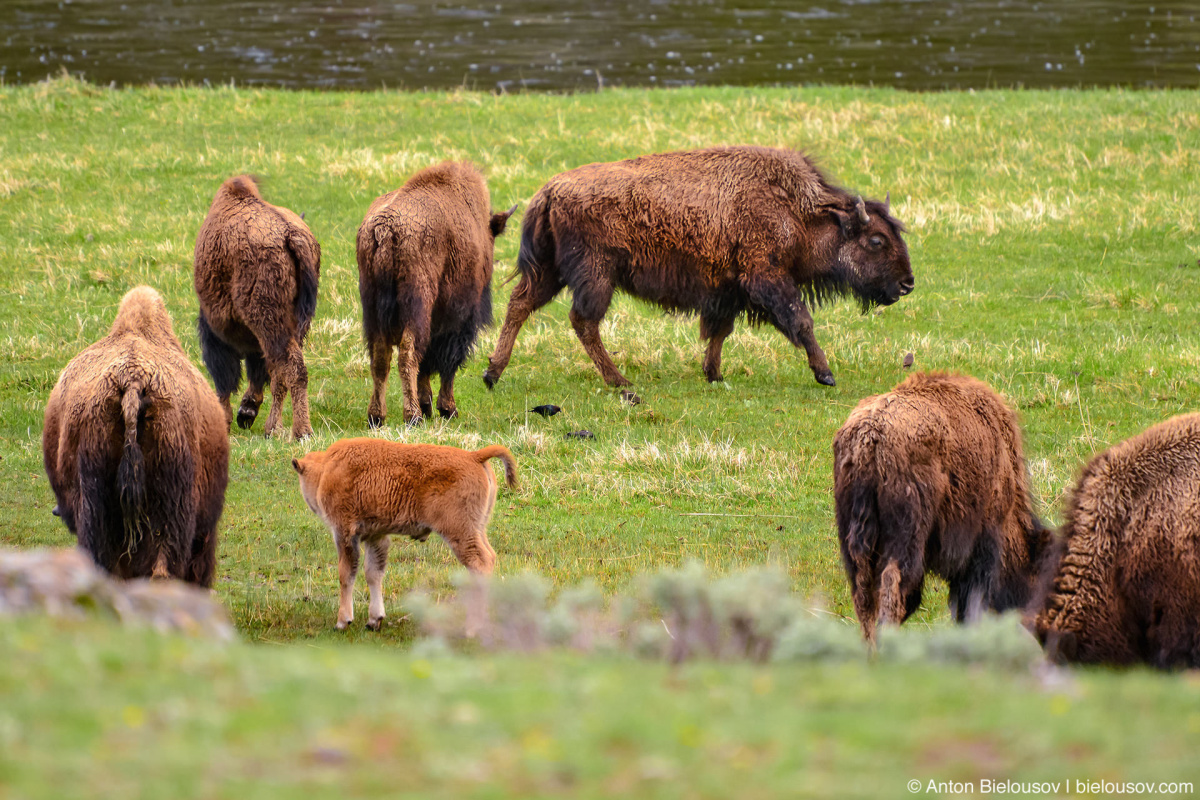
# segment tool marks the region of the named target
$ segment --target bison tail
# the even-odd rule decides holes
[[[506,483],[509,488],[514,488],[518,487],[517,468],[515,458],[507,448],[501,445],[492,445],[479,450],[474,453],[475,458],[482,464],[493,458],[500,458],[503,462],[505,470]]]
[[[845,482],[835,479],[835,506],[843,563],[850,583],[856,613],[865,639],[873,645],[875,640],[875,628],[879,607],[876,559],[876,550],[880,534],[876,493],[874,483],[856,475]]]
[[[546,194],[539,192],[531,201],[522,221],[521,241],[517,259],[516,270],[505,282],[521,276],[532,282],[541,270],[552,264],[555,256],[555,243],[549,217],[549,200]]]
[[[317,302],[320,262],[320,248],[318,243],[301,231],[292,231],[287,238],[287,245],[295,263],[297,289],[294,307],[297,324],[297,338],[303,340],[315,314]]]
[[[130,540],[127,544],[133,544],[141,523],[146,515],[146,470],[144,454],[138,440],[139,419],[142,415],[145,400],[140,386],[130,385],[123,394],[121,405],[125,428],[123,451],[118,470],[118,484],[120,503],[127,536]]]

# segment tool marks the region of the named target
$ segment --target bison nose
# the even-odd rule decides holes
[[[914,279],[910,277],[900,282],[899,286],[901,295],[907,295],[913,291],[915,284]]]

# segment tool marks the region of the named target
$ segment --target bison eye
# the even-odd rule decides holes
[[[882,248],[884,244],[883,239],[879,236],[871,236],[868,241],[868,246],[873,250],[878,250]]]

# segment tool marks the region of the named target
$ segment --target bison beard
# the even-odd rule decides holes
[[[499,340],[483,378],[490,389],[499,380],[510,359],[517,334],[528,317],[568,286],[572,293],[571,323],[585,350],[608,385],[623,386],[631,384],[616,367],[600,339],[599,326],[617,289],[669,310],[699,314],[702,338],[708,341],[703,370],[709,381],[721,381],[721,350],[739,315],[745,313],[752,323],[771,322],[797,347],[803,347],[817,382],[833,386],[834,378],[815,336],[808,306],[836,294],[853,293],[865,307],[891,303],[914,288],[901,224],[890,215],[888,204],[862,200],[831,184],[804,154],[788,150],[743,146],[650,155],[626,161],[580,167],[552,178],[533,198],[524,219],[517,269],[520,280],[513,292]]]
[[[1030,608],[1030,624],[1052,660],[1118,664],[1145,663],[1161,668],[1200,667],[1200,526],[1194,511],[1200,504],[1200,413],[1174,417],[1094,457],[1085,467],[1068,504],[1061,537],[1042,572],[1039,590]]]
[[[1024,605],[1030,597],[1037,560],[1049,545],[1050,535],[1032,513],[1028,479],[1015,415],[988,386],[967,376],[914,373],[890,393],[862,400],[833,440],[836,515],[842,558],[865,639],[874,642],[876,622],[900,624],[920,606],[925,572],[930,571],[948,580],[951,616],[958,622],[969,621],[987,608],[999,611]]]

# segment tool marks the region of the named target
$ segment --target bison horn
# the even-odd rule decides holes
[[[885,212],[890,213],[890,191],[885,194]]]
[[[864,224],[869,223],[869,216],[866,209],[864,200],[861,196],[857,196],[855,207],[859,220]]]

